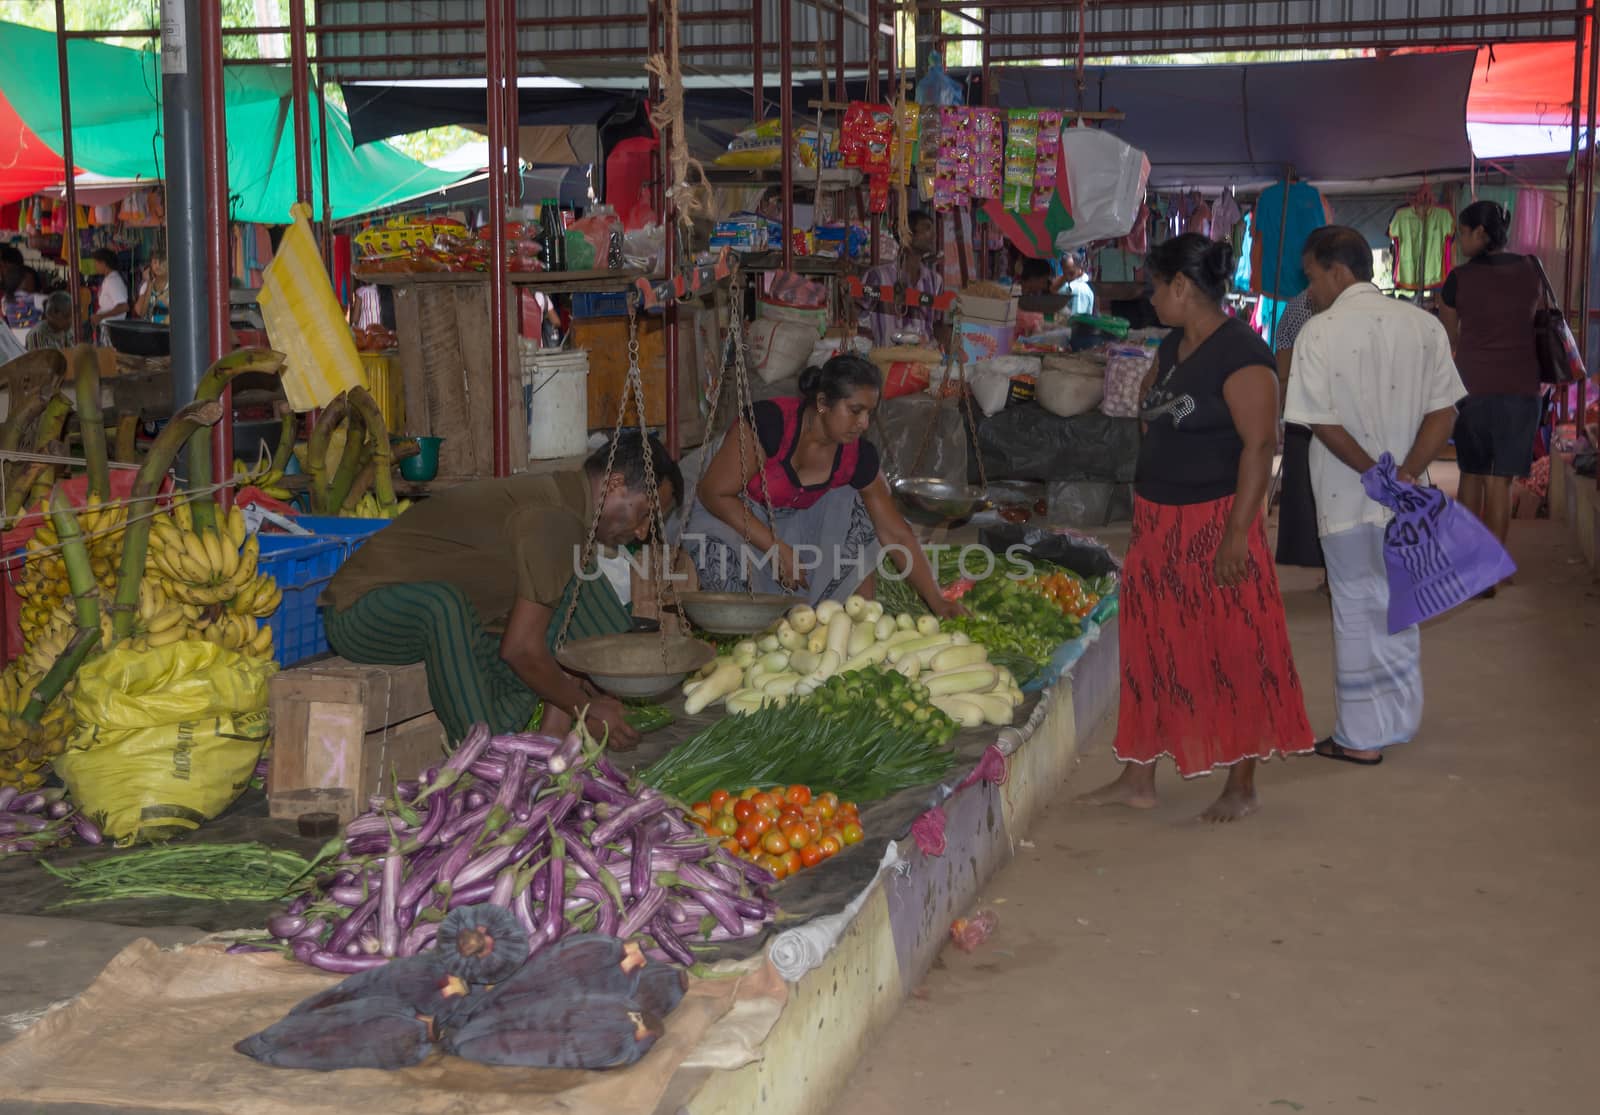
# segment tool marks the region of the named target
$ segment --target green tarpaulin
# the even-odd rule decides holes
[[[68,45],[74,163],[81,169],[112,178],[162,178],[164,152],[161,137],[160,54],[74,38]],[[224,80],[227,125],[230,216],[236,221],[287,224],[295,197],[295,154],[290,108],[292,83],[286,66],[228,66]],[[346,115],[331,104],[327,111],[329,136],[329,186],[335,218],[354,216],[442,188],[458,180],[462,175],[431,169],[381,142],[354,147]],[[55,35],[51,33],[0,22],[0,89],[28,128],[59,154],[63,145]],[[318,116],[314,106],[311,114],[314,214],[322,213]]]

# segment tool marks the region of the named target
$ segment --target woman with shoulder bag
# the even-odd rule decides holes
[[[1529,475],[1542,408],[1540,373],[1534,323],[1544,301],[1544,277],[1535,258],[1507,251],[1510,215],[1501,204],[1478,200],[1460,213],[1456,238],[1456,258],[1465,260],[1448,275],[1441,296],[1440,319],[1450,338],[1458,370],[1469,394],[1461,403],[1453,435],[1461,477],[1458,499],[1504,544],[1511,521],[1511,480]]]

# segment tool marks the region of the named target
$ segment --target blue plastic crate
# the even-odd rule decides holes
[[[329,651],[317,600],[344,560],[346,553],[343,543],[331,540],[284,535],[260,535],[259,571],[273,577],[282,592],[282,603],[268,621],[273,633],[274,656],[282,668]]]
[[[627,316],[627,292],[580,292],[572,295],[573,311],[573,318],[587,318]]]
[[[294,520],[301,528],[311,532],[313,536],[338,543],[343,551],[343,560],[347,560],[367,539],[391,522],[386,519],[375,519],[301,515]]]

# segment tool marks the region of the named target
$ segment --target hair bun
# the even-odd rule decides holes
[[[821,388],[823,373],[821,368],[813,365],[805,368],[798,376],[798,389],[801,395],[808,397],[817,394]]]
[[[1208,275],[1216,280],[1224,283],[1231,277],[1234,270],[1234,253],[1232,245],[1228,240],[1215,242],[1204,254],[1203,264]]]

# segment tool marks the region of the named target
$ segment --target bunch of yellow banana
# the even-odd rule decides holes
[[[234,459],[233,472],[235,477],[249,482],[264,494],[272,498],[287,502],[293,498],[294,494],[283,486],[284,470],[270,467],[260,472],[253,472],[242,460]]]
[[[50,760],[64,750],[75,726],[69,701],[57,699],[45,712],[39,725],[29,725],[22,721],[21,714],[40,679],[39,675],[25,672],[20,661],[0,674],[0,787],[12,786],[27,791],[43,784]]]
[[[223,612],[205,625],[198,637],[223,647],[254,657],[269,657],[272,652],[272,635],[270,627],[260,626],[254,617]]]
[[[237,615],[268,618],[276,612],[282,600],[282,593],[271,576],[262,574],[245,584],[227,605],[228,609]]]
[[[396,518],[412,505],[410,500],[399,500],[392,514],[385,513],[374,493],[369,491],[364,493],[353,509],[343,512],[341,517],[362,518]]]
[[[33,632],[30,639],[25,632],[24,649],[17,661],[18,670],[24,675],[41,676],[47,672],[66,649],[75,629],[75,622],[72,614],[65,609],[54,614],[47,623]]]
[[[216,530],[194,531],[191,520],[186,525],[187,506],[179,504],[171,518],[156,518],[150,537],[149,562],[165,580],[163,587],[167,594],[180,602],[205,607],[230,602],[256,577],[259,545],[254,535],[248,534],[242,514],[237,507],[233,508]]]

